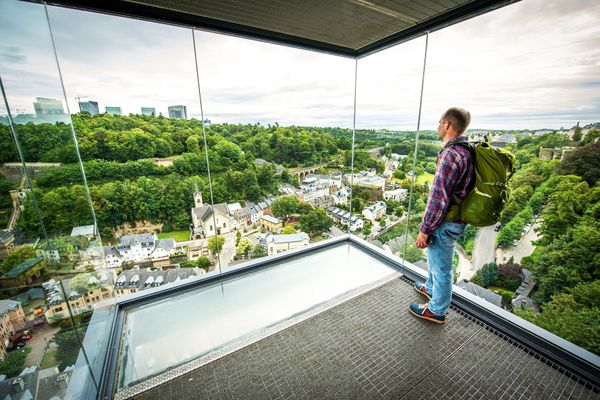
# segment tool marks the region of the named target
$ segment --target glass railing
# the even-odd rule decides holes
[[[597,354],[586,315],[598,305],[588,293],[597,293],[597,173],[588,157],[597,153],[598,127],[586,106],[592,97],[582,85],[539,78],[588,67],[555,61],[554,52],[574,59],[585,56],[569,37],[558,37],[551,47],[538,46],[546,32],[542,24],[523,33],[518,50],[504,44],[521,12],[535,13],[542,1],[524,2],[396,46],[363,59],[352,60],[180,27],[29,2],[11,0],[0,3],[0,78],[3,86],[0,107],[0,228],[1,307],[0,374],[9,379],[40,370],[62,382],[54,395],[63,397],[69,387],[81,396],[99,390],[111,326],[113,303],[186,282],[235,270],[239,265],[351,234],[416,267],[428,269],[427,252],[415,246],[434,177],[438,153],[442,148],[436,129],[440,115],[451,105],[464,106],[474,118],[467,132],[470,141],[487,140],[512,152],[518,161],[510,199],[497,226],[466,229],[454,254],[455,283],[493,302]],[[144,371],[121,370],[122,387],[162,370],[147,358]],[[211,295],[201,300],[209,308],[226,307],[225,299]],[[556,26],[572,26],[586,21],[568,22],[553,14],[546,17]],[[551,103],[546,99],[567,94],[572,103]],[[563,329],[561,317],[576,322],[576,328]],[[173,365],[196,355],[182,351]],[[143,347],[130,357],[147,357]],[[140,307],[139,317],[156,305]],[[256,318],[249,326],[264,324]]]

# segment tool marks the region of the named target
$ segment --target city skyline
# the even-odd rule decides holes
[[[600,75],[600,30],[594,22],[600,14],[600,5],[590,1],[548,3],[537,0],[527,0],[430,34],[423,103],[421,129],[435,129],[440,113],[450,105],[462,105],[473,112],[472,129],[531,129],[571,127],[579,120],[582,125],[600,120],[600,97],[597,92]],[[205,116],[215,123],[253,123],[289,125],[351,127],[354,91],[354,60],[201,31],[195,31]],[[79,110],[75,96],[83,95],[104,105],[120,104],[124,114],[139,113],[141,104],[153,104],[158,114],[168,115],[167,106],[186,103],[188,117],[201,119],[190,29],[53,7],[48,7],[71,112]],[[425,39],[421,37],[358,61],[357,128],[416,130]],[[12,110],[31,109],[31,99],[38,96],[63,99],[46,27],[40,23],[44,11],[38,4],[2,2],[1,30],[12,44],[0,46],[0,71]],[[518,36],[520,40],[507,42],[506,37]],[[15,23],[28,19],[32,24]]]

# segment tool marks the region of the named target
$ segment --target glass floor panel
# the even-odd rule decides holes
[[[120,355],[118,385],[121,389],[205,354],[230,342],[269,326],[354,289],[374,282],[397,271],[351,244],[344,243],[299,257],[281,261],[280,263],[231,278],[127,311],[123,329],[122,351]]]

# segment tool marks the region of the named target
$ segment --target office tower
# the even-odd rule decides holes
[[[107,106],[105,107],[106,113],[116,115],[122,115],[122,112],[121,107],[111,106]]]
[[[169,118],[180,118],[187,119],[187,111],[186,106],[182,105],[176,105],[174,106],[169,106],[168,109]]]
[[[84,102],[79,102],[79,108],[81,112],[87,112],[91,115],[95,115],[99,114],[99,109],[98,102],[92,101],[86,101]]]
[[[141,111],[142,115],[152,115],[152,116],[156,115],[156,112],[154,107],[141,107]]]

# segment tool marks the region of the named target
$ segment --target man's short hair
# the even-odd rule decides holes
[[[466,130],[469,125],[471,120],[471,116],[469,112],[462,108],[456,107],[452,107],[447,110],[444,114],[442,118],[450,123],[454,130],[461,134]]]

